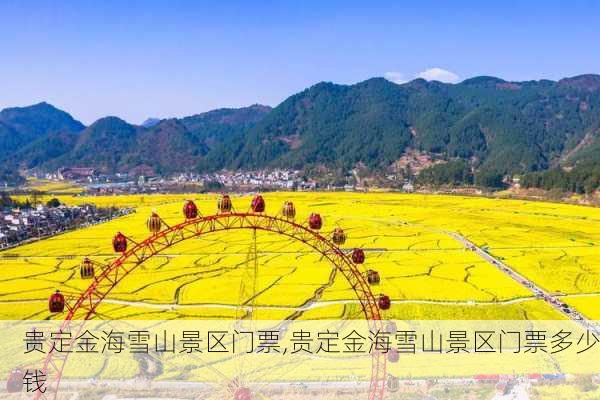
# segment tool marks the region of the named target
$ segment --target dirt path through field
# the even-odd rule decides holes
[[[504,273],[532,292],[535,297],[543,299],[547,303],[555,309],[570,319],[576,321],[582,325],[587,329],[594,332],[600,332],[599,328],[592,322],[572,308],[560,301],[559,297],[547,291],[516,271],[511,267],[494,257],[489,253],[458,233],[454,232],[445,232],[463,245],[464,247],[471,250]]]

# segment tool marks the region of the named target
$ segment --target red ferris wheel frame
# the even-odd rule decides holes
[[[94,316],[97,308],[115,286],[130,273],[147,260],[178,243],[207,234],[228,230],[245,229],[261,230],[284,235],[311,247],[332,263],[348,282],[360,302],[363,313],[373,332],[382,331],[381,316],[377,300],[371,291],[369,283],[351,257],[330,240],[318,232],[284,217],[267,215],[263,213],[242,212],[225,212],[216,214],[189,219],[151,235],[143,241],[138,243],[128,238],[134,245],[121,254],[118,258],[98,272],[89,287],[79,295],[70,295],[65,298],[67,314],[62,325],[64,333],[72,320],[88,320]],[[386,355],[375,350],[373,353],[369,400],[380,400],[384,397],[386,377]],[[43,372],[47,374],[53,372],[56,385],[53,398],[56,399],[57,390],[68,355],[49,351],[44,362]],[[35,400],[49,398],[47,394],[36,392]]]

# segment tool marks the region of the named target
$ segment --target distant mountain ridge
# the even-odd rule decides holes
[[[582,163],[600,163],[600,76],[588,74],[554,81],[549,80],[514,82],[486,76],[471,78],[455,85],[419,79],[399,85],[381,78],[374,78],[352,85],[344,85],[322,82],[291,96],[275,108],[257,105],[236,109],[220,109],[182,118],[152,119],[141,125],[132,125],[116,117],[104,117],[86,128],[68,114],[46,103],[20,108],[9,108],[0,112],[0,162],[6,167],[53,169],[63,166],[91,166],[107,172],[128,171],[141,167],[150,168],[157,173],[243,168],[324,166],[346,170],[360,164],[375,170],[387,170],[410,150],[448,160],[463,159],[474,169],[510,173],[544,170],[555,166]]]
[[[156,125],[156,124],[160,123],[161,120],[158,118],[148,118],[140,125],[146,128],[151,128],[151,127]]]
[[[233,161],[236,166],[273,164],[298,166],[306,162],[336,165],[346,168],[361,162],[373,168],[386,168],[409,148],[440,155],[445,158],[462,158],[470,161],[477,168],[485,168],[505,172],[517,172],[545,169],[557,164],[563,155],[576,148],[588,134],[591,144],[597,143],[600,135],[600,91],[597,85],[600,76],[587,76],[557,81],[508,82],[494,77],[476,77],[455,85],[419,79],[399,86],[381,78],[375,78],[350,86],[320,83],[287,99],[251,130],[244,146]],[[584,151],[585,145],[569,158],[574,159]]]
[[[43,102],[27,107],[21,107],[7,108],[0,111],[0,151],[5,154],[11,152],[20,150],[24,146],[45,136],[65,134],[80,132],[85,126],[71,117],[69,114],[56,108],[48,103]]]
[[[257,105],[236,109],[219,109],[179,119],[174,118],[155,121],[147,126],[130,124],[120,118],[111,116],[102,118],[87,127],[75,120],[71,116],[44,103],[28,107],[5,109],[0,115],[20,115],[19,121],[35,120],[27,123],[14,124],[15,118],[0,120],[0,124],[7,120],[6,133],[7,138],[1,145],[0,161],[8,168],[36,168],[51,170],[64,166],[90,166],[106,172],[127,171],[141,167],[156,173],[168,173],[195,170],[202,157],[214,146],[226,141],[232,136],[241,135],[270,111],[270,107]],[[53,117],[44,114],[44,119],[40,118],[40,107]],[[43,122],[49,129],[37,129]]]

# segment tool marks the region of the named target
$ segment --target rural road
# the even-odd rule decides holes
[[[542,299],[556,310],[563,314],[568,318],[579,323],[585,328],[593,332],[599,333],[598,327],[578,312],[564,303],[556,296],[548,292],[507,265],[487,252],[487,251],[476,245],[465,237],[455,232],[445,232],[449,235],[464,245],[468,249],[474,252],[491,264],[499,269],[504,273],[532,292],[538,298]]]
[[[222,303],[192,303],[188,304],[166,303],[150,303],[142,301],[132,301],[113,299],[104,299],[103,303],[109,304],[133,306],[156,309],[167,310],[189,309],[199,307],[210,308],[239,309],[241,306]],[[470,306],[472,305],[489,306],[517,304],[523,302],[530,301],[534,296],[493,302],[469,301],[422,300],[414,299],[400,299],[394,300],[394,304],[421,304]],[[293,311],[304,311],[332,305],[349,304],[360,304],[360,300],[322,300],[317,302],[311,302],[303,306],[263,305],[246,306],[247,309],[271,309]],[[32,299],[30,300],[0,300],[0,304],[14,304],[37,303],[43,300]]]
[[[503,393],[499,393],[494,396],[492,400],[530,400],[529,393],[529,384],[526,382],[520,382],[513,386],[509,392],[505,394]]]
[[[330,391],[337,391],[341,389],[351,390],[359,388],[365,389],[369,382],[311,382],[303,383],[282,381],[276,383],[254,382],[254,384],[280,392],[287,389],[294,388],[301,393],[305,393],[307,398],[317,398],[315,393],[312,397],[308,393],[321,390]],[[173,389],[172,395],[186,393],[190,390],[202,390],[211,389],[215,386],[208,383],[183,381],[154,381],[145,383],[156,389],[166,390]],[[530,383],[526,381],[520,381],[514,385],[507,394],[497,392],[491,400],[529,400]],[[100,387],[107,386],[124,390],[139,390],[140,382],[136,380],[102,380],[95,382],[94,387]],[[78,381],[69,380],[62,382],[65,388],[73,392],[72,400],[76,400],[79,391],[88,389],[90,385],[89,381]],[[462,378],[449,378],[438,381],[439,386],[467,387],[477,383],[474,379]],[[428,384],[426,380],[414,379],[399,380],[401,385],[406,385],[411,388],[420,387],[424,388]],[[120,397],[113,395],[106,395],[102,400],[132,400],[132,397]],[[436,398],[428,394],[427,399],[433,400]],[[152,400],[158,398],[146,398]],[[179,399],[173,396],[174,400]]]
[[[127,305],[131,306],[164,309],[181,309],[199,307],[214,308],[239,309],[240,306],[228,304],[214,303],[180,304],[167,303],[167,304],[127,301],[112,299],[103,300],[108,304]],[[324,300],[316,302],[311,302],[305,305],[296,307],[291,306],[273,305],[258,305],[243,307],[241,308],[272,309],[298,311],[304,311],[332,305],[349,304],[360,304],[360,300]],[[424,304],[447,305],[481,305],[516,304],[525,301],[531,300],[531,297],[527,297],[495,302],[457,301],[414,300],[394,300],[394,304]]]

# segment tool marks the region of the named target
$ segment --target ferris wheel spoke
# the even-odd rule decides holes
[[[74,318],[108,318],[106,314],[97,312],[97,307],[122,280],[146,261],[162,253],[173,245],[189,239],[205,238],[205,234],[223,232],[234,229],[252,230],[252,240],[243,269],[238,266],[241,278],[236,320],[241,327],[243,321],[250,326],[255,325],[257,299],[267,290],[259,291],[258,271],[259,256],[256,233],[259,229],[288,237],[307,246],[311,250],[296,252],[297,259],[314,254],[318,255],[310,260],[326,260],[332,263],[341,276],[347,280],[361,304],[344,304],[343,317],[353,319],[361,315],[371,322],[380,320],[380,310],[390,309],[390,298],[381,293],[376,299],[369,286],[380,281],[376,271],[362,271],[360,266],[365,260],[363,249],[355,249],[350,252],[340,249],[346,240],[344,231],[338,228],[331,234],[322,230],[323,221],[318,213],[313,213],[303,222],[295,222],[295,209],[291,201],[286,202],[279,215],[271,216],[264,214],[265,205],[262,196],[257,195],[252,202],[251,212],[236,212],[228,195],[222,195],[218,203],[218,212],[213,215],[201,216],[192,201],[188,201],[184,207],[185,221],[170,227],[154,210],[146,224],[153,235],[142,241],[135,241],[119,232],[113,237],[113,249],[118,256],[104,266],[94,262],[91,266],[96,266],[96,272],[89,268],[80,274],[95,280],[82,294],[74,305],[59,292],[52,294],[49,300],[50,313],[59,313],[68,310],[67,320]],[[217,381],[222,381],[221,389],[210,394],[208,398],[231,398],[240,399],[250,398],[250,388],[243,386],[249,379],[263,381],[262,386],[270,384],[262,379],[274,370],[258,363],[252,363],[243,356],[236,360],[229,359],[203,363],[199,367],[215,374]],[[280,242],[261,237],[261,262],[271,261],[282,254],[295,252]],[[296,370],[301,361],[275,361],[277,374],[284,376]],[[321,298],[330,283],[315,292],[309,302],[316,302]],[[227,250],[220,240],[214,240],[212,250],[224,256],[219,250]],[[263,390],[257,390],[256,398],[268,399]],[[220,370],[237,373],[234,381]],[[382,393],[371,392],[371,399],[381,399]],[[301,309],[299,313],[293,314],[290,319],[300,318],[305,310]],[[234,239],[233,243],[242,247],[242,240],[238,243]],[[377,379],[381,372],[374,369]],[[152,265],[152,271],[162,266]],[[291,322],[284,319],[282,323]],[[144,272],[144,266],[139,271]]]
[[[355,303],[345,303],[343,309],[343,314],[342,319],[347,320],[353,320],[357,319],[362,316],[364,312],[363,311],[360,305]]]
[[[257,233],[256,228],[252,232],[252,238],[250,246],[247,253],[246,262],[244,269],[245,273],[242,277],[240,284],[239,304],[238,308],[243,310],[243,312],[238,312],[237,325],[244,325],[244,330],[249,331],[253,331],[254,311],[255,301],[257,294],[258,264]],[[246,373],[246,357],[240,356],[236,364],[237,376],[241,379],[245,379]]]
[[[96,320],[110,320],[113,319],[109,316],[103,313],[96,311],[95,311],[93,319]]]

